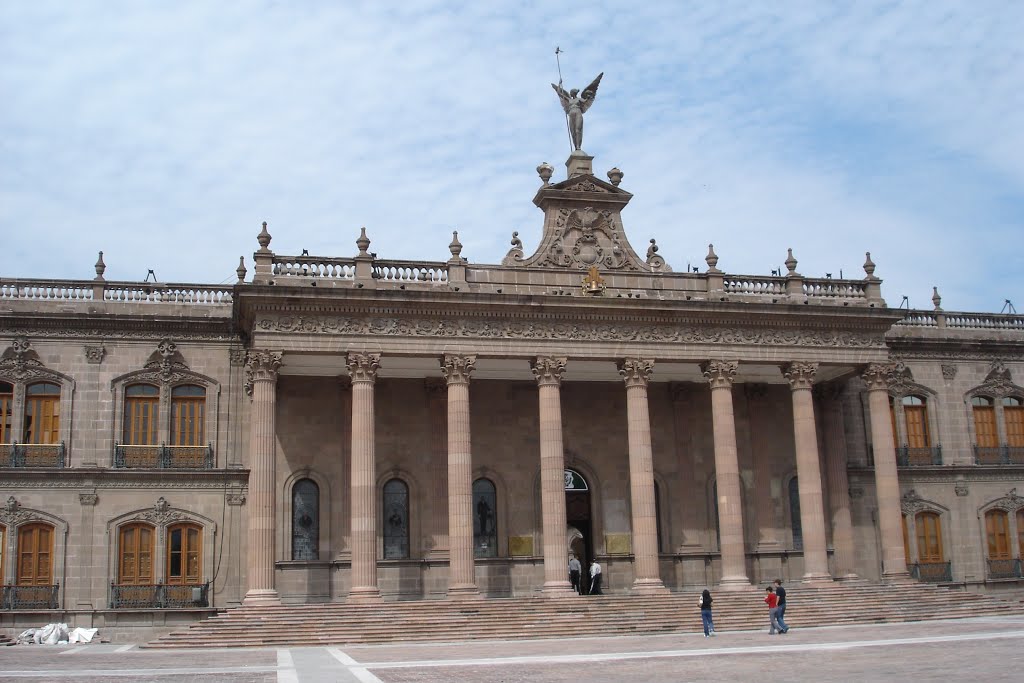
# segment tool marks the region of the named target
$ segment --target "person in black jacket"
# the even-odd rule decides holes
[[[787,604],[786,597],[786,591],[782,586],[781,578],[774,581],[775,587],[775,593],[778,599],[777,618],[780,634],[784,634],[788,632],[789,628],[784,621],[784,616]]]
[[[699,605],[701,613],[702,622],[705,638],[715,635],[712,613],[712,599],[709,589],[704,589],[699,600]]]

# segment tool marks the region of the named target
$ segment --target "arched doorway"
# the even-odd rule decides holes
[[[589,592],[589,576],[588,567],[594,555],[592,533],[590,490],[588,483],[580,473],[571,469],[564,469],[565,479],[566,511],[568,551],[578,559],[582,566],[581,586],[584,592]]]

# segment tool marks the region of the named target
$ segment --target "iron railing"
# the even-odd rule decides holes
[[[205,446],[149,445],[116,444],[114,450],[114,468],[159,469],[213,469],[214,464],[212,443]]]
[[[64,442],[57,444],[0,444],[0,468],[64,468],[66,464],[66,450]]]
[[[952,581],[951,561],[946,562],[930,563],[918,563],[909,566],[911,577],[920,581],[934,583],[948,583]]]
[[[164,609],[202,607],[209,607],[209,582],[202,584],[175,584],[119,585],[111,582],[111,605],[112,609]]]
[[[1004,445],[993,447],[974,446],[975,463],[979,465],[999,465],[1024,464],[1024,447],[1014,446],[1010,446]]]
[[[1017,579],[1022,578],[1021,559],[1002,559],[998,560],[988,559],[988,579]]]
[[[2,590],[2,596],[0,596],[0,610],[59,609],[59,584],[52,585],[3,585]]]
[[[930,447],[910,447],[905,445],[896,449],[897,465],[901,467],[927,466],[938,465],[942,465],[942,449],[941,445]]]

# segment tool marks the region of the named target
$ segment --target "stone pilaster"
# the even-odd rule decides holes
[[[448,533],[448,486],[447,383],[444,379],[430,378],[424,383],[427,396],[430,437],[430,461],[431,521],[428,556],[433,559],[448,559],[449,544]]]
[[[884,580],[899,581],[909,579],[903,545],[900,493],[891,420],[889,410],[888,378],[893,366],[875,363],[869,365],[861,377],[867,384],[878,512],[882,551],[883,569],[882,576]]]
[[[469,390],[470,378],[475,365],[475,356],[445,355],[442,361],[442,372],[447,382],[448,485],[448,515],[450,571],[448,597],[476,596],[480,594],[475,579],[473,544],[472,489],[472,463]]]
[[[275,563],[275,503],[276,435],[275,425],[276,383],[279,369],[282,362],[282,353],[262,350],[249,351],[246,363],[246,388],[251,397],[250,426],[250,474],[248,514],[248,538],[247,591],[242,604],[280,604],[274,581]]]
[[[560,399],[560,386],[566,363],[566,358],[538,357],[532,364],[532,371],[538,383],[543,533],[544,571],[545,579],[543,589],[545,594],[553,596],[572,596],[573,592],[567,577],[568,551],[567,547],[564,470],[564,453]]]
[[[840,580],[848,580],[858,578],[853,570],[855,560],[852,521],[847,470],[847,458],[844,421],[839,387],[830,385],[828,389],[822,392],[822,417],[825,448],[826,478],[831,516],[835,566],[835,579]]]
[[[812,389],[818,363],[792,362],[783,367],[783,373],[790,385],[792,398],[794,438],[797,466],[801,524],[803,539],[804,572],[803,581],[808,582],[832,581],[828,568],[822,484]]]
[[[380,597],[377,581],[377,549],[375,479],[375,434],[374,387],[380,360],[380,354],[349,353],[347,357],[347,368],[352,382],[351,511],[352,575],[349,600],[374,600]]]
[[[701,366],[704,377],[708,380],[711,391],[715,460],[722,569],[721,587],[726,588],[748,586],[750,582],[746,572],[741,493],[732,392],[732,386],[739,364],[734,361],[708,361]]]
[[[655,363],[650,360],[628,359],[618,363],[618,370],[625,383],[627,402],[627,422],[629,454],[630,487],[633,534],[633,549],[635,561],[633,590],[639,592],[659,592],[665,590],[660,574],[657,541],[657,512],[655,502],[651,433],[648,400],[648,382]]]

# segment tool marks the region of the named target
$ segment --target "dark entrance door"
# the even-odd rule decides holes
[[[571,540],[569,550],[581,562],[581,585],[584,593],[589,592],[589,565],[594,556],[593,532],[591,518],[591,507],[589,486],[580,474],[573,470],[566,470],[566,517],[568,530],[575,529],[580,534]]]

